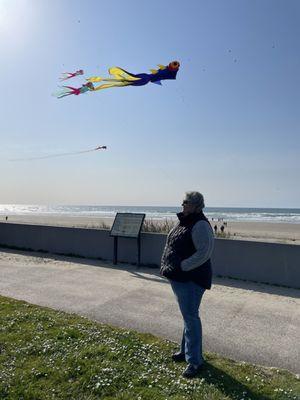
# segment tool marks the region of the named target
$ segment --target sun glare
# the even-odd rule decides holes
[[[32,21],[32,6],[31,1],[27,0],[0,0],[0,41],[5,40],[9,40],[9,45],[15,44],[18,40],[30,30],[30,25]]]
[[[8,0],[0,0],[0,31],[1,33],[6,32],[9,28],[13,19],[12,15],[12,11],[13,7],[12,8],[13,2],[10,3]]]

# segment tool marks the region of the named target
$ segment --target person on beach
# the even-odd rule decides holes
[[[179,221],[175,227],[169,232],[161,261],[161,266],[160,273],[169,280],[172,289],[176,298],[183,318],[184,326],[181,344],[180,351],[172,355],[172,359],[176,362],[184,361],[188,364],[182,375],[186,378],[194,378],[204,367],[204,361],[202,351],[202,327],[199,312],[201,300],[206,289],[210,289],[212,280],[212,272],[210,259],[214,245],[214,235],[210,223],[203,213],[204,203],[204,199],[201,193],[193,191],[194,192],[187,192],[182,203],[183,211],[177,214]]]

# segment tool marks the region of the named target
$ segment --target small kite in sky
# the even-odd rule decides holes
[[[64,86],[66,85],[60,86],[61,90],[56,93],[55,93],[52,95],[58,98],[62,98],[71,95],[77,95],[88,92],[88,91],[92,91],[94,90],[94,86],[93,83],[89,82],[86,83],[81,86],[82,87],[77,88],[70,86]]]
[[[103,82],[107,82],[109,83],[104,83],[98,86],[95,86],[93,90],[96,91],[112,87],[135,86],[140,86],[148,84],[149,82],[160,85],[162,80],[166,80],[175,79],[180,66],[180,63],[177,61],[173,61],[166,66],[158,65],[159,69],[151,69],[151,74],[144,73],[136,74],[131,73],[119,67],[114,67],[109,69],[109,73],[113,78],[104,78],[96,76],[91,77],[86,80],[90,83]]]
[[[95,148],[87,150],[73,152],[65,153],[54,154],[42,156],[26,158],[11,159],[10,161],[26,161],[42,159],[52,158],[65,156],[81,154],[95,151],[102,150],[106,150],[107,148],[108,147],[104,145],[102,146],[98,146]]]
[[[62,73],[62,75],[60,79],[60,81],[63,81],[74,77],[79,75],[83,75],[84,73],[85,72],[82,69],[75,72],[71,73],[72,72],[68,72]]]

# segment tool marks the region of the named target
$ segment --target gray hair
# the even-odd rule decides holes
[[[202,210],[205,206],[204,202],[204,198],[202,194],[196,191],[190,191],[185,193],[185,200],[189,201],[191,203],[196,206],[196,212],[201,212]]]

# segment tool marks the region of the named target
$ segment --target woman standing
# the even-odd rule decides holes
[[[212,272],[210,259],[214,245],[214,237],[212,229],[207,219],[203,213],[204,203],[203,195],[198,192],[187,192],[182,203],[183,211],[177,214],[179,221],[177,225],[170,231],[162,257],[161,266],[161,275],[168,278],[177,301],[183,318],[184,327],[180,351],[172,355],[173,361],[186,361],[188,364],[182,375],[187,378],[192,378],[196,376],[204,366],[204,361],[202,351],[202,328],[199,313],[199,309],[202,297],[206,289],[211,289]]]

